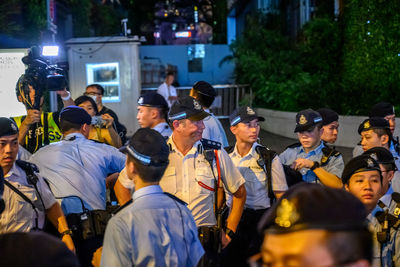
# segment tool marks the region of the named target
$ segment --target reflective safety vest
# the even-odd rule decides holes
[[[25,139],[25,143],[23,145],[29,152],[34,153],[40,148],[51,143],[60,141],[62,137],[62,133],[53,117],[53,112],[43,112],[41,115],[41,122],[33,124],[28,131]],[[26,117],[26,115],[22,116],[12,118],[16,123],[19,128]]]

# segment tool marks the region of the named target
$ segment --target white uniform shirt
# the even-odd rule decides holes
[[[191,211],[197,226],[212,226],[216,224],[214,212],[214,192],[206,188],[215,188],[215,181],[218,176],[215,159],[213,169],[216,178],[214,178],[213,173],[209,164],[205,159],[203,153],[199,152],[203,149],[200,141],[196,142],[188,153],[184,156],[176,147],[171,136],[167,141],[171,149],[169,157],[170,162],[160,182],[160,185],[164,191],[172,194],[179,198],[188,204],[188,207]],[[245,181],[229,157],[225,150],[218,150],[221,172],[221,180],[225,189],[233,195]],[[134,188],[133,181],[129,180],[124,169],[120,174],[118,179],[123,186],[130,189]]]
[[[5,209],[0,216],[0,234],[12,232],[27,232],[36,226],[36,220],[37,214],[33,209],[31,205],[6,185],[4,187],[3,199],[5,200]],[[36,207],[39,216],[38,220],[39,224],[38,227],[43,228],[45,213],[45,209],[47,209],[54,205],[56,201],[53,195],[41,176],[37,174],[38,178],[37,187],[44,204],[44,208],[36,191],[33,185],[29,184],[27,180],[25,171],[14,163],[14,164],[10,171],[5,175],[5,179],[9,182],[31,200]]]
[[[169,87],[165,82],[159,86],[157,90],[157,94],[158,93],[164,97],[167,102],[169,107],[173,106],[171,105],[176,101],[172,100],[168,100],[169,96],[177,96],[176,90],[174,86],[170,85]]]
[[[166,122],[161,122],[151,129],[157,130],[155,131],[159,132],[162,136],[169,138],[167,137],[171,136],[172,132],[171,128],[169,126]]]
[[[236,144],[232,153],[229,154],[234,164],[238,169],[246,181],[245,185],[246,189],[246,200],[245,207],[253,209],[264,209],[270,207],[270,200],[268,196],[266,175],[264,170],[258,165],[257,161],[260,157],[255,149],[259,144],[255,142],[249,152],[243,157],[238,153]],[[275,156],[272,162],[271,173],[272,171],[272,187],[273,191],[286,191],[288,188],[286,181],[285,174],[282,165],[278,156]],[[231,194],[227,199],[228,205],[231,206]]]
[[[202,135],[203,138],[211,140],[216,141],[222,144],[223,148],[229,146],[229,144],[223,127],[221,123],[209,110],[204,110],[210,114],[210,116],[206,117],[203,121],[205,128]]]

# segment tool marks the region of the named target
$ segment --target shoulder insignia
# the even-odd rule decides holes
[[[334,148],[330,147],[326,145],[324,146],[326,147],[322,148],[322,153],[323,151],[324,156],[328,156],[328,157],[332,156],[337,157],[341,155],[341,153]]]
[[[234,146],[229,146],[224,148],[228,154],[232,153],[234,149],[235,146],[233,145]]]
[[[22,169],[25,171],[28,171],[33,170],[35,172],[39,172],[39,168],[34,164],[26,161],[20,160],[16,160],[16,164]]]
[[[300,147],[301,145],[301,143],[299,142],[292,144],[286,147],[285,149],[292,148]]]
[[[131,198],[130,200],[121,206],[117,209],[112,212],[112,216],[113,216],[125,208],[133,202],[133,201]]]
[[[207,139],[201,139],[200,141],[204,149],[215,149],[220,150],[222,146],[222,144],[216,141],[211,140]]]
[[[187,203],[177,197],[176,196],[166,192],[163,192],[164,194],[174,200],[183,205],[187,206]]]

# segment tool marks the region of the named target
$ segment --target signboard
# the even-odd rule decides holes
[[[27,53],[27,49],[9,49],[7,50],[0,50],[0,115],[2,117],[8,117],[24,115],[26,114],[26,110],[24,105],[17,101],[16,93],[16,85],[17,81],[21,75],[25,72],[25,66],[21,60]]]

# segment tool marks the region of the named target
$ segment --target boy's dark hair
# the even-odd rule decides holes
[[[160,181],[168,165],[160,166],[153,166],[151,165],[147,166],[142,164],[137,160],[128,154],[128,161],[134,162],[133,163],[137,173],[141,179],[145,182],[149,183],[158,182]]]
[[[61,132],[64,133],[68,131],[73,130],[79,131],[82,125],[77,124],[64,120],[60,120],[60,124],[59,122]]]

